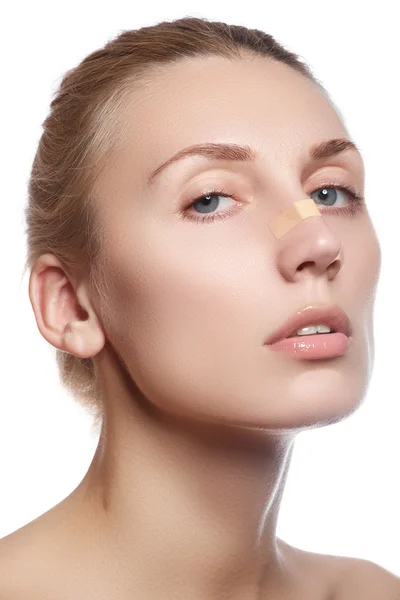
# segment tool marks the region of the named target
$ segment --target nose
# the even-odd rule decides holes
[[[299,280],[305,272],[310,273],[316,277],[326,275],[329,280],[333,279],[341,269],[344,261],[342,242],[333,232],[322,215],[318,216],[311,216],[301,221],[276,242],[279,246],[277,260],[279,269],[283,277],[289,281],[294,282]]]

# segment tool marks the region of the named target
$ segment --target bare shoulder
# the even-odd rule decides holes
[[[36,529],[29,524],[0,539],[0,599],[15,600],[20,600],[29,598],[29,594],[34,594],[34,583],[36,578],[35,574],[43,556],[44,550],[38,537],[34,534]]]
[[[383,567],[371,561],[364,559],[345,557],[343,564],[340,585],[340,594],[338,600],[354,600],[358,598],[365,600],[400,600],[400,577]]]
[[[25,576],[25,564],[27,561],[22,559],[26,548],[24,541],[25,535],[21,533],[22,529],[12,533],[0,539],[0,599],[18,600],[22,597],[22,589],[24,584],[22,580]]]
[[[280,549],[288,565],[296,565],[296,571],[308,574],[308,579],[319,583],[317,597],[328,597],[335,600],[400,600],[400,577],[379,565],[369,560],[337,555],[324,554],[302,550],[289,545],[281,540],[279,540]],[[313,594],[309,593],[308,598]]]
[[[64,570],[68,562],[68,556],[66,550],[68,546],[66,537],[63,533],[61,514],[54,508],[40,516],[8,535],[0,539],[0,600],[34,600],[38,599],[47,600],[49,591],[57,578],[64,575]]]
[[[0,600],[66,600],[72,598],[76,600],[107,597],[104,593],[104,580],[97,575],[107,573],[103,568],[99,570],[97,560],[97,546],[89,543],[87,533],[94,525],[92,521],[88,522],[86,513],[78,510],[79,497],[72,494],[35,519],[0,540]]]

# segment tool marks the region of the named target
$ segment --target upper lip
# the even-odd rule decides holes
[[[351,323],[346,313],[338,306],[331,306],[308,306],[297,312],[292,316],[276,331],[270,336],[266,342],[269,345],[295,334],[298,329],[313,324],[325,324],[329,326],[331,330],[344,333],[349,338],[352,333]]]

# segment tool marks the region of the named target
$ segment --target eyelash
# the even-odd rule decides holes
[[[352,198],[350,206],[335,209],[335,208],[324,211],[335,215],[348,215],[353,216],[365,207],[365,197],[357,193],[353,187],[345,181],[343,181],[337,184],[330,181],[313,191],[318,191],[324,189],[335,189],[349,193]],[[213,222],[217,219],[223,220],[227,218],[237,211],[238,207],[221,213],[216,213],[210,216],[199,216],[195,217],[191,216],[187,216],[192,205],[208,196],[219,196],[231,198],[241,204],[235,194],[229,194],[225,189],[214,189],[192,200],[185,210],[181,212],[182,218],[197,223],[202,223],[207,222],[206,224]]]

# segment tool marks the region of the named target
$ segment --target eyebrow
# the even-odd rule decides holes
[[[257,155],[255,151],[247,145],[241,146],[242,145],[223,143],[205,143],[192,145],[181,150],[160,165],[152,172],[148,178],[148,185],[152,184],[157,176],[166,168],[172,164],[188,156],[202,156],[211,159],[237,161],[245,162],[254,161]],[[354,150],[362,157],[360,150],[356,144],[346,138],[335,138],[314,144],[309,151],[309,158],[315,160],[322,160],[344,152],[348,150]]]

